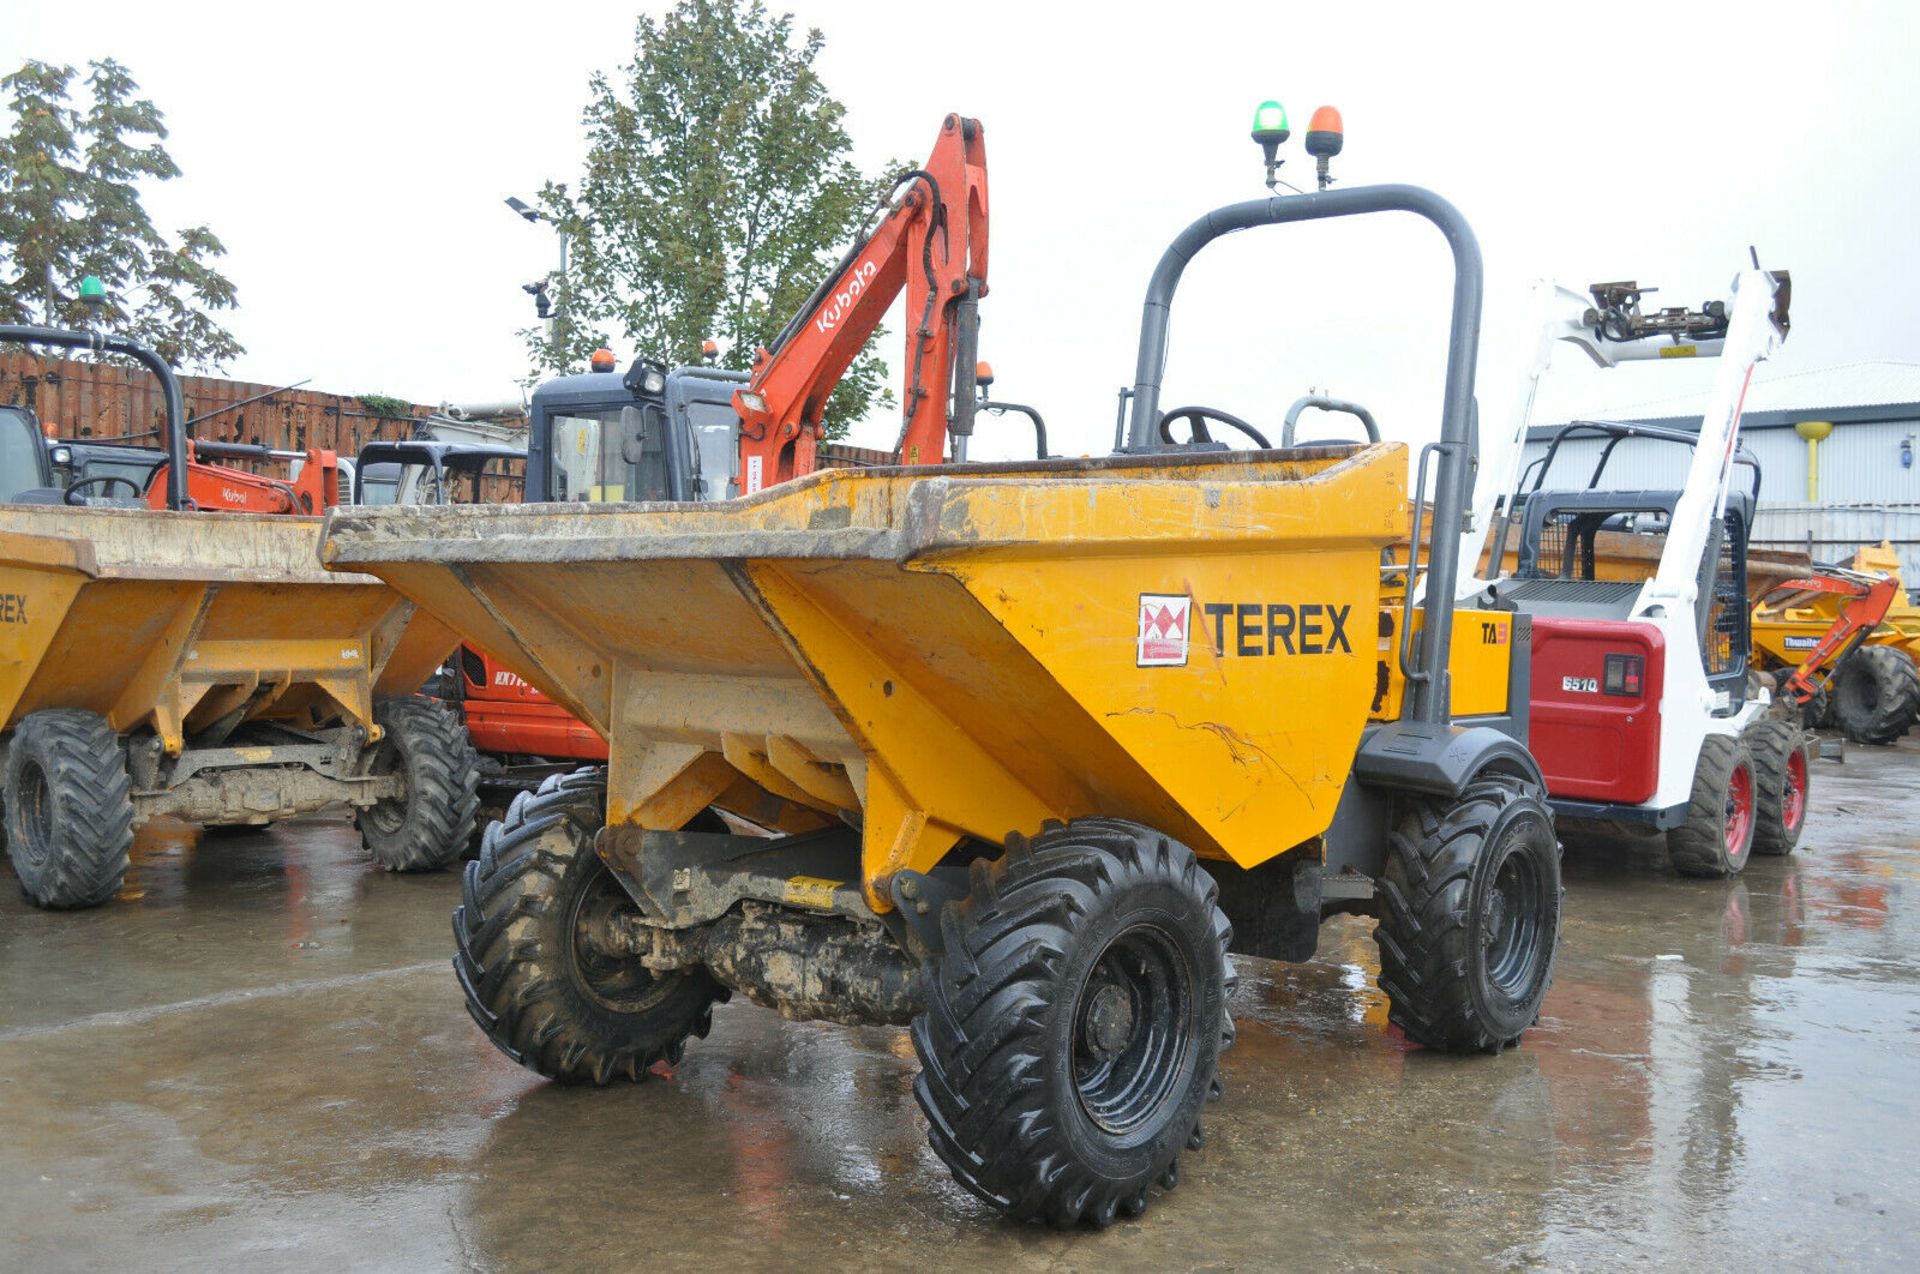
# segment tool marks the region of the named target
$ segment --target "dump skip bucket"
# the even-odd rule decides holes
[[[1053,820],[1096,814],[1132,819],[1186,839],[1198,852],[1251,866],[1325,831],[1346,780],[1377,684],[1380,549],[1407,536],[1405,448],[1381,443],[1294,451],[816,474],[753,498],[714,505],[340,509],[330,515],[321,555],[331,567],[377,574],[456,630],[511,665],[610,739],[609,824],[676,830],[708,803],[789,831],[844,816],[860,820],[868,896],[893,869],[926,869],[964,835],[994,842]]]

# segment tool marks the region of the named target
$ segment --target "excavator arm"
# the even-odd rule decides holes
[[[906,297],[903,426],[896,450],[903,464],[941,463],[951,432],[958,460],[972,429],[978,299],[986,292],[988,225],[984,132],[977,120],[948,115],[926,166],[903,175],[876,228],[851,249],[769,348],[757,352],[750,382],[734,393],[733,404],[740,421],[741,493],[747,494],[813,471],[828,398],[903,289]]]
[[[1786,680],[1782,690],[1798,704],[1806,704],[1829,679],[1829,670],[1859,646],[1887,615],[1900,587],[1899,579],[1885,575],[1836,568],[1824,568],[1819,574],[1786,581],[1770,590],[1760,609],[1776,612],[1819,603],[1821,597],[1837,598],[1837,615],[1830,626]]]

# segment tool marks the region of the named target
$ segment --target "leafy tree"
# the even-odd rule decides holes
[[[108,58],[89,63],[84,110],[69,100],[75,68],[31,60],[0,81],[13,115],[11,130],[0,139],[0,321],[75,327],[93,322],[150,345],[175,366],[217,368],[244,350],[208,312],[234,308],[235,288],[211,263],[225,252],[218,238],[205,225],[186,228],[171,240],[156,228],[140,201],[141,180],[169,181],[181,172],[162,144],[168,133],[161,112],[152,102],[136,96],[138,87],[123,66]],[[106,283],[108,301],[97,317],[77,297],[80,280],[91,273]]]
[[[707,337],[719,340],[724,365],[744,370],[837,261],[881,196],[883,183],[862,174],[850,159],[843,106],[830,95],[812,67],[825,39],[816,29],[794,44],[792,14],[771,15],[758,0],[681,0],[664,18],[639,18],[633,60],[614,79],[596,73],[584,117],[591,147],[577,193],[551,182],[542,192],[543,211],[568,242],[567,274],[550,284],[560,322],[526,332],[537,371],[577,367],[615,329],[640,352],[676,363],[696,360]],[[892,402],[885,365],[870,347],[849,369],[825,410],[828,437],[843,437],[848,423]]]

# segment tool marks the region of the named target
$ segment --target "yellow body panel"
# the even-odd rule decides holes
[[[827,471],[745,499],[710,505],[469,507],[336,510],[321,551],[330,566],[375,574],[529,678],[610,740],[609,823],[671,830],[708,802],[771,826],[741,806],[757,801],[794,829],[851,816],[863,826],[863,882],[876,909],[893,870],[928,870],[963,836],[997,842],[1052,820],[1099,814],[1136,820],[1182,838],[1200,853],[1251,866],[1314,839],[1328,827],[1377,693],[1381,549],[1407,538],[1405,447],[1381,444],[1275,458],[1222,455],[923,470]]]
[[[29,713],[48,708],[80,708],[100,713],[119,733],[150,726],[173,755],[195,729],[230,713],[319,727],[342,719],[363,724],[377,738],[371,707],[376,694],[411,693],[458,643],[450,629],[426,617],[413,624],[414,606],[375,578],[324,572],[316,556],[320,519],[60,506],[0,506],[0,716],[9,730]]]

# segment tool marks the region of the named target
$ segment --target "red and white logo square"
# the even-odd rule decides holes
[[[1184,666],[1188,660],[1191,608],[1191,597],[1187,595],[1140,594],[1137,642],[1137,666]]]

